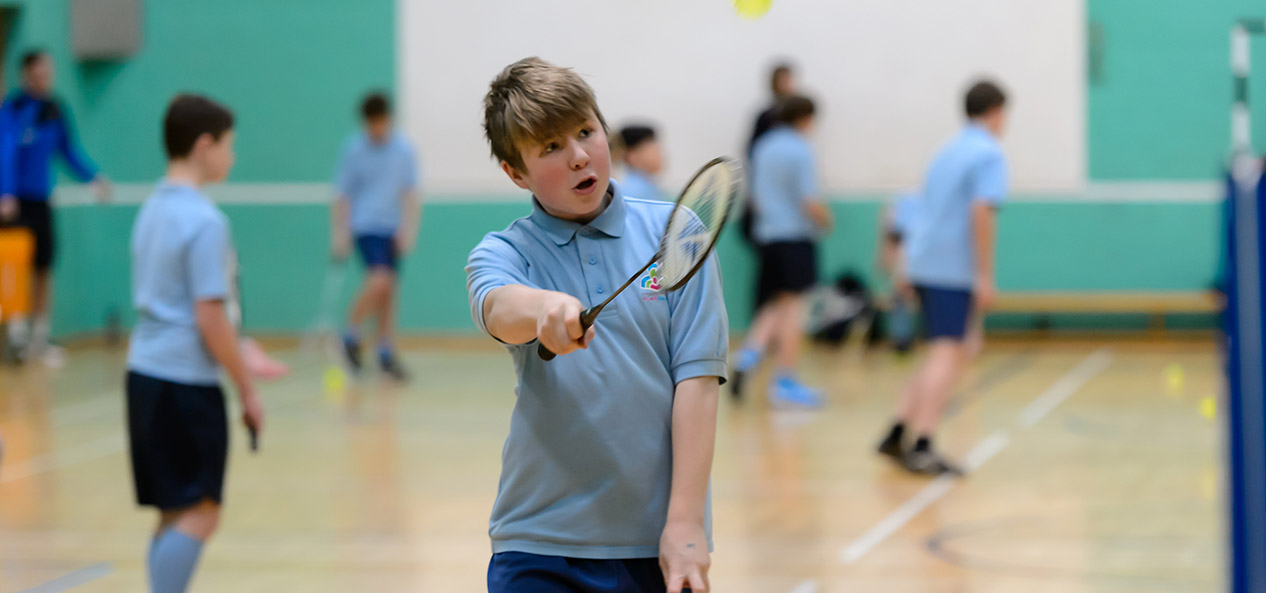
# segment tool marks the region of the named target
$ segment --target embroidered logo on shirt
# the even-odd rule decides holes
[[[657,291],[661,290],[661,284],[658,271],[658,263],[654,263],[648,268],[647,272],[640,280],[640,285],[643,290],[652,291]]]

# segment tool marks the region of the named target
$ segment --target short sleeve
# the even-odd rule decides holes
[[[800,201],[815,200],[820,199],[815,159],[810,148],[806,145],[796,156],[794,176],[797,194]]]
[[[196,301],[227,299],[230,295],[229,263],[231,255],[231,250],[228,225],[219,219],[202,224],[194,235],[187,249],[187,273],[193,296]]]
[[[674,384],[678,384],[687,379],[704,376],[717,376],[723,384],[726,379],[726,362],[728,358],[728,318],[723,297],[719,261],[713,252],[694,278],[690,279],[682,289],[669,295],[670,312],[669,367]]]
[[[493,289],[508,285],[516,285],[532,286],[527,277],[528,265],[522,254],[504,239],[495,235],[488,235],[471,251],[466,268],[468,295],[472,318],[480,330],[490,335],[483,315],[485,298]]]
[[[1005,199],[1008,192],[1009,176],[1006,160],[1000,152],[991,152],[979,163],[974,173],[974,184],[973,199],[982,200],[992,205],[1000,205]]]

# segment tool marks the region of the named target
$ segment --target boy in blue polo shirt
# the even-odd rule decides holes
[[[629,197],[662,200],[667,198],[656,182],[656,178],[663,169],[663,155],[661,146],[652,127],[644,125],[629,125],[621,129],[619,134],[624,166],[624,177],[620,184],[624,194]]]
[[[910,380],[897,408],[896,421],[877,449],[912,472],[925,475],[958,474],[960,470],[939,456],[932,447],[932,436],[938,425],[946,402],[970,357],[965,341],[971,317],[988,309],[995,297],[994,265],[996,212],[1008,192],[1007,162],[998,141],[1006,124],[1006,97],[1002,90],[991,82],[978,82],[966,93],[965,111],[969,121],[965,128],[942,148],[929,167],[918,213],[908,237],[908,276],[920,301],[930,350],[924,364]],[[917,439],[912,449],[906,450],[902,441],[909,424]]]
[[[131,237],[133,300],[139,316],[130,343],[126,384],[128,427],[132,467],[138,504],[157,507],[161,516],[148,555],[149,581],[153,593],[180,593],[187,588],[203,546],[217,529],[227,457],[228,423],[220,376],[223,369],[236,384],[246,426],[256,434],[263,428],[264,412],[240,353],[236,327],[240,312],[235,284],[236,266],[227,217],[202,193],[199,187],[224,180],[233,164],[233,116],[226,108],[202,96],[180,95],[169,104],[164,120],[164,142],[169,161],[166,176],[140,209]]]
[[[493,81],[484,101],[484,127],[494,157],[514,184],[533,193],[532,212],[501,231],[488,234],[471,253],[467,267],[470,304],[476,325],[508,348],[518,374],[517,399],[503,456],[501,483],[489,526],[494,550],[488,573],[489,592],[620,592],[708,590],[711,519],[708,486],[714,442],[718,390],[724,378],[728,335],[717,260],[714,255],[683,289],[666,295],[636,284],[613,301],[586,332],[579,323],[581,311],[603,300],[655,252],[673,203],[628,198],[610,178],[611,163],[604,122],[590,87],[575,73],[532,57],[507,66]],[[537,357],[538,342],[560,356],[549,363]]]
[[[913,291],[909,284],[906,267],[905,249],[908,238],[918,214],[920,196],[916,194],[905,194],[884,209],[879,227],[878,266],[881,272],[887,276],[892,286],[892,302],[888,317],[888,332],[895,350],[899,353],[907,353],[913,347],[915,326],[911,305]]]
[[[344,351],[349,367],[356,373],[362,368],[360,325],[370,316],[377,317],[378,361],[383,372],[394,380],[405,381],[408,377],[395,352],[393,340],[399,258],[411,251],[416,238],[421,206],[418,191],[419,178],[415,152],[409,140],[392,127],[390,104],[384,94],[372,93],[363,100],[361,108],[365,129],[347,142],[338,167],[336,185],[338,195],[332,210],[332,241],[335,258],[341,260],[348,255],[353,238],[367,270],[366,281],[350,312],[343,340]]]
[[[736,398],[741,396],[743,377],[755,369],[769,344],[776,344],[778,366],[767,394],[772,403],[779,406],[815,408],[823,404],[820,393],[796,380],[795,371],[804,337],[804,296],[817,282],[817,240],[832,224],[831,212],[821,200],[812,148],[806,137],[814,123],[815,105],[809,98],[792,96],[782,100],[777,111],[778,125],[759,139],[752,151],[751,175],[755,214],[753,235],[760,247],[760,284],[769,291],[769,300],[758,310],[747,338],[736,356],[732,389]]]

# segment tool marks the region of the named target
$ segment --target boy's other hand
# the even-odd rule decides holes
[[[265,412],[263,407],[253,386],[248,385],[244,387],[239,387],[241,392],[240,397],[243,410],[243,423],[250,430],[257,434],[262,434],[264,424]]]
[[[406,255],[411,252],[415,244],[416,239],[413,235],[406,233],[397,233],[393,240],[397,255]]]
[[[659,549],[659,563],[665,579],[668,593],[680,593],[684,590],[689,590],[695,593],[706,593],[711,590],[707,575],[710,567],[710,555],[702,523],[692,522],[670,522],[663,529]]]
[[[557,355],[563,355],[588,347],[595,333],[594,328],[581,328],[580,317],[584,310],[583,304],[576,298],[560,292],[550,292],[543,298],[537,317],[537,337],[541,344]]]
[[[332,238],[331,253],[332,258],[336,261],[341,262],[347,259],[350,254],[351,246],[351,237],[343,233],[338,233]]]
[[[103,175],[97,175],[90,184],[90,188],[96,199],[100,202],[105,203],[110,201],[113,193],[113,187],[108,178]]]
[[[19,213],[19,204],[17,198],[11,195],[6,195],[0,198],[0,221],[4,222],[8,222],[16,219]]]
[[[981,277],[976,280],[975,284],[973,297],[976,304],[976,308],[980,311],[987,311],[992,308],[996,300],[997,294],[997,290],[996,285],[993,279],[988,277]]]

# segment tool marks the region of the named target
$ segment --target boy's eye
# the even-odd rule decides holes
[[[581,138],[588,138],[591,134],[592,136],[592,132],[591,130],[587,128],[582,128],[579,134],[580,139]]]
[[[543,149],[544,153],[548,154],[553,152],[559,148],[559,144],[556,142],[550,142],[545,145]]]

